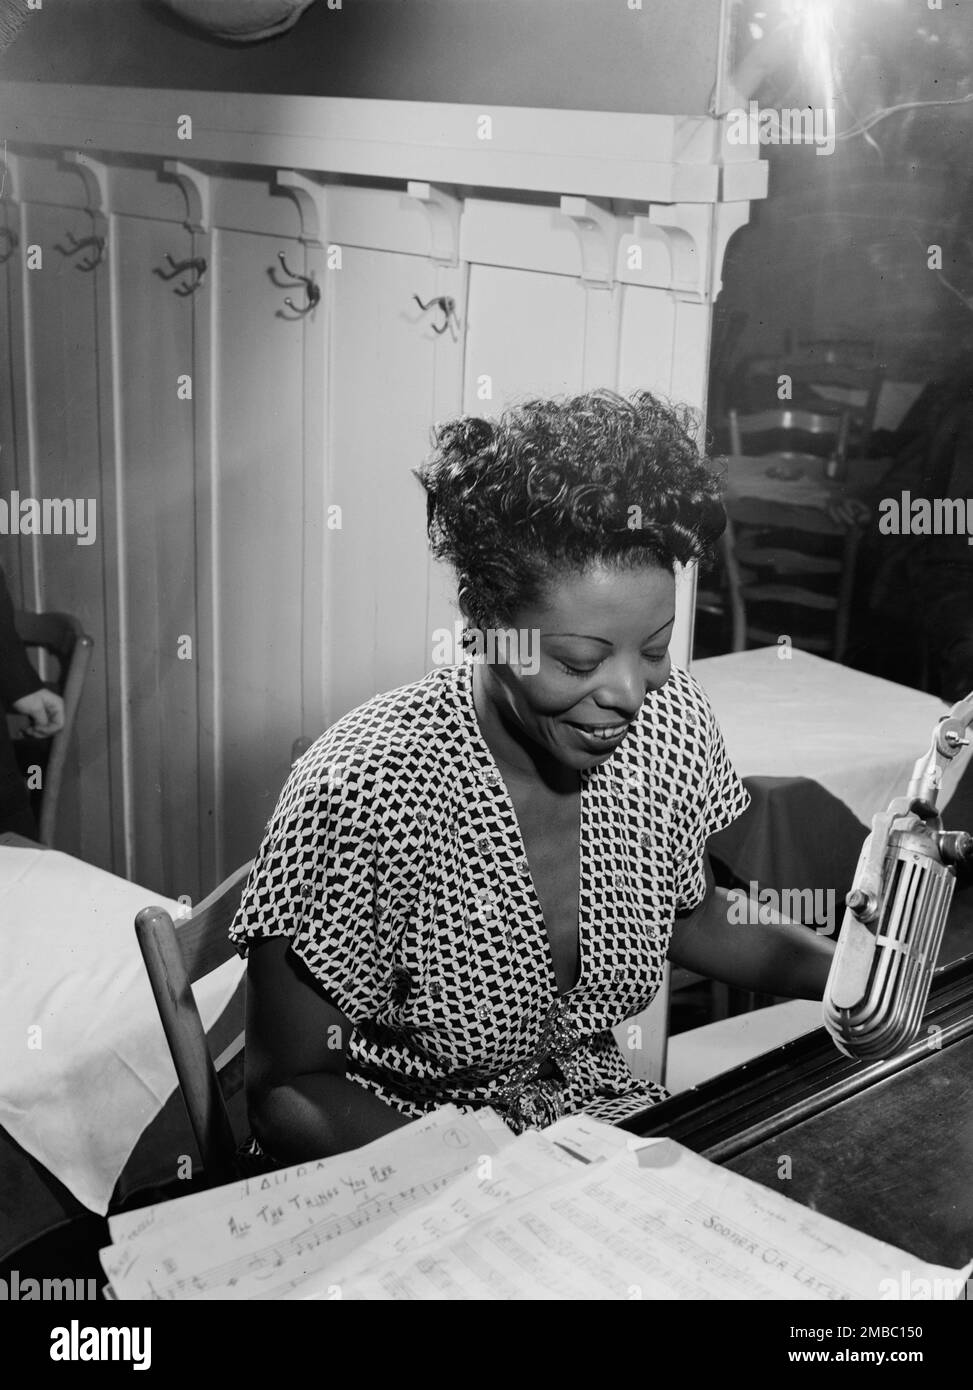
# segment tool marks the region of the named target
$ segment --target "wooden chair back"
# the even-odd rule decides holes
[[[53,845],[60,797],[68,753],[79,704],[93,648],[93,639],[85,634],[79,621],[70,615],[58,612],[36,613],[18,609],[14,616],[17,633],[26,648],[46,651],[58,662],[58,674],[56,680],[44,682],[60,694],[64,702],[64,726],[50,740],[44,772],[38,828],[42,843]],[[22,716],[12,715],[8,721],[14,739],[26,722]]]
[[[190,986],[230,959],[236,953],[227,933],[239,905],[251,865],[250,861],[226,879],[184,919],[174,922],[167,909],[151,905],[138,912],[135,921],[136,934],[202,1162],[207,1185],[211,1186],[230,1181],[238,1175],[235,1161],[236,1145],[219,1079],[219,1071],[243,1050],[243,1032],[217,1059],[213,1059]]]
[[[794,409],[774,409],[745,414],[734,408],[728,412],[730,452],[736,455],[772,453],[790,457],[796,454],[835,458],[842,463],[847,455],[851,416],[848,410],[835,414]]]
[[[822,511],[808,507],[785,506],[755,498],[734,499],[727,507],[727,525],[721,544],[731,603],[734,651],[745,651],[749,645],[774,645],[783,634],[791,636],[792,645],[841,660],[847,646],[860,528],[835,521]],[[829,630],[791,633],[793,615],[783,616],[776,627],[759,622],[753,611],[756,605],[805,610],[834,615]],[[831,553],[800,549],[801,535],[836,539]],[[814,587],[814,583],[834,581],[829,590]]]
[[[778,355],[749,358],[737,379],[738,407],[750,412],[778,409],[784,404],[807,411],[832,413],[847,410],[849,417],[849,454],[862,455],[875,425],[885,373],[870,345],[824,341],[798,345]],[[789,378],[790,395],[787,402],[782,402],[779,394],[781,377]]]

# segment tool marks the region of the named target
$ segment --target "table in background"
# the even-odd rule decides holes
[[[731,761],[751,792],[752,806],[735,823],[711,839],[710,850],[741,882],[781,889],[834,888],[839,901],[850,885],[872,816],[905,792],[915,762],[928,748],[933,728],[948,707],[934,696],[876,678],[796,649],[784,660],[778,648],[763,648],[694,662],[692,671],[710,700],[725,739]],[[968,773],[971,749],[966,749],[949,767],[939,802],[949,826],[960,813],[971,822],[954,827],[973,829],[973,791]],[[950,801],[962,781],[962,792],[954,807]]]

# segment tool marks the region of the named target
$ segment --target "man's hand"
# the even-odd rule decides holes
[[[859,498],[849,497],[829,501],[826,511],[830,519],[842,525],[851,526],[866,526],[872,517],[872,509]]]
[[[12,707],[17,713],[27,716],[32,723],[25,733],[29,736],[37,738],[47,738],[58,732],[64,725],[64,703],[62,697],[53,691],[46,688],[41,688],[36,691],[15,701]]]

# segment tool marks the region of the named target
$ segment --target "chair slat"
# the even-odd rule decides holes
[[[793,585],[775,584],[757,585],[745,587],[744,596],[747,602],[785,603],[826,612],[835,612],[839,606],[837,598]]]
[[[804,553],[785,548],[770,546],[764,548],[748,545],[739,545],[737,552],[737,558],[742,564],[771,568],[778,572],[785,572],[809,574],[833,574],[840,573],[842,569],[841,561],[835,558]]]
[[[234,956],[235,950],[228,936],[228,931],[237,910],[252,861],[248,861],[194,908],[191,917],[180,919],[176,924],[176,931],[189,979],[194,983]]]
[[[236,1146],[217,1072],[241,1051],[242,1035],[214,1063],[191,986],[235,954],[227,932],[239,905],[251,862],[240,867],[196,908],[192,916],[175,924],[166,908],[148,905],[135,918],[135,930],[207,1180],[210,1185],[231,1181],[237,1174],[235,1159]]]

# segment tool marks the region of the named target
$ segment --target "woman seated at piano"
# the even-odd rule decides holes
[[[707,863],[707,840],[743,812],[749,798],[731,765],[708,701],[691,676],[670,662],[677,565],[708,560],[725,523],[717,480],[698,454],[689,418],[642,392],[629,400],[600,390],[571,400],[528,402],[493,422],[467,417],[437,428],[433,455],[421,468],[432,551],[454,567],[467,633],[467,658],[365,703],[338,720],[293,768],[261,845],[230,934],[248,958],[247,1093],[252,1132],[266,1157],[284,1164],[358,1147],[440,1105],[492,1106],[517,1133],[579,1110],[613,1123],[665,1097],[663,1086],[635,1079],[611,1029],[649,1006],[667,961],[732,985],[775,995],[819,999],[824,991],[834,943],[799,925],[734,925]]]

